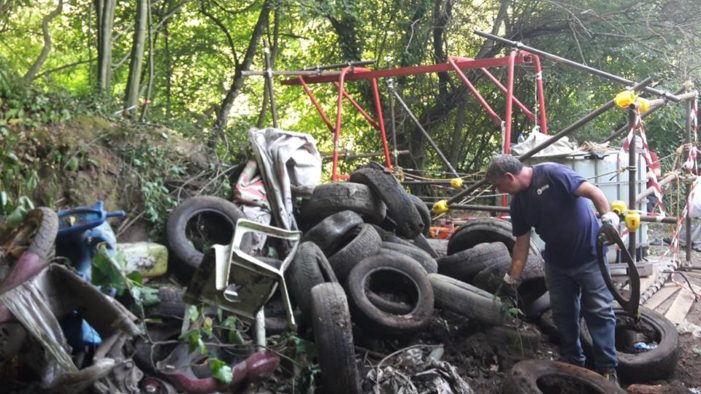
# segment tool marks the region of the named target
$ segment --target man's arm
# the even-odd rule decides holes
[[[519,280],[523,270],[526,264],[529,251],[530,247],[530,232],[526,232],[525,234],[517,237],[515,243],[512,253],[512,260],[511,269],[509,274],[514,280]]]
[[[592,201],[600,216],[603,216],[605,213],[610,211],[610,206],[608,201],[606,197],[602,191],[597,187],[590,183],[585,181],[575,190],[575,195],[587,198]]]

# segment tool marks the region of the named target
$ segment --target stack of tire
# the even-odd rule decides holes
[[[475,287],[491,294],[495,293],[502,282],[504,274],[510,270],[511,262],[511,251],[515,242],[512,231],[510,222],[497,218],[488,217],[470,219],[455,231],[447,244],[447,255],[438,259],[438,273]],[[539,250],[536,245],[532,242],[527,264],[522,274],[522,282],[517,289],[519,306],[526,318],[537,321],[541,314],[549,309],[549,296],[546,290],[543,267],[544,263]]]

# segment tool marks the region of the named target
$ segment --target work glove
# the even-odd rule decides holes
[[[507,272],[504,276],[502,281],[497,289],[496,296],[503,300],[509,298],[515,301],[517,300],[517,288],[520,283],[520,280],[514,278]]]
[[[611,211],[604,213],[601,217],[601,219],[602,223],[607,223],[611,224],[614,228],[618,228],[618,227],[620,220],[619,215],[612,211]]]

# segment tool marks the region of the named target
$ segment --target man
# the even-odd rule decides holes
[[[487,180],[500,191],[512,195],[510,210],[514,236],[516,240],[512,253],[512,263],[510,271],[504,277],[504,287],[513,291],[520,282],[520,277],[526,263],[530,244],[530,231],[533,227],[545,243],[544,253],[546,282],[550,295],[553,318],[561,338],[560,352],[562,360],[583,367],[585,360],[580,341],[580,312],[584,317],[593,341],[594,366],[598,373],[617,383],[616,367],[615,330],[616,319],[612,307],[613,298],[606,286],[597,263],[596,238],[600,226],[594,213],[585,199],[591,200],[604,221],[618,225],[619,217],[610,210],[608,201],[602,191],[565,166],[553,163],[544,163],[531,167],[525,166],[517,159],[508,155],[497,155],[492,160],[486,174]]]

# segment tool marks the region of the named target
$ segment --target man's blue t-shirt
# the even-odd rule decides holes
[[[568,167],[554,163],[544,163],[533,166],[533,176],[529,187],[513,196],[510,208],[514,236],[524,235],[533,227],[545,243],[544,259],[548,263],[563,267],[571,266],[594,260],[596,256],[596,238],[600,225],[586,198],[575,195],[575,191],[585,180]]]

